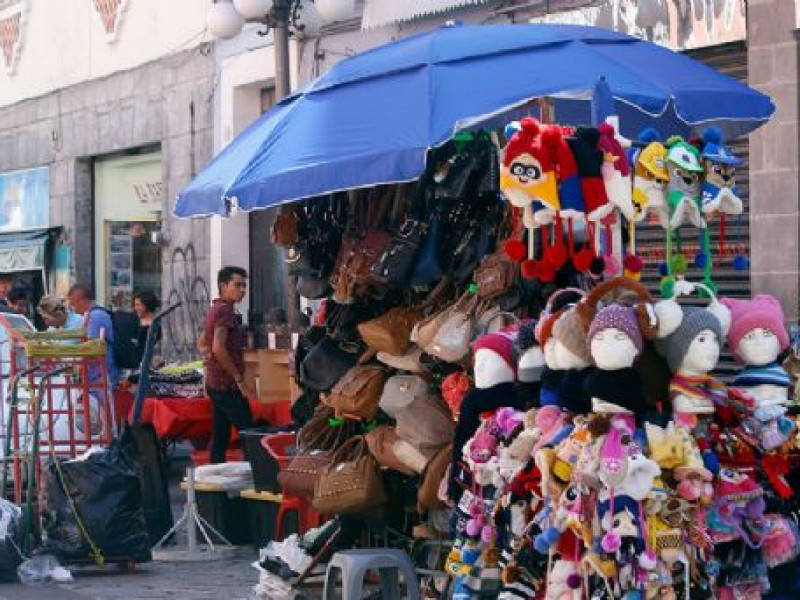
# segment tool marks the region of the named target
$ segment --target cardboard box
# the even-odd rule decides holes
[[[277,402],[289,400],[293,402],[299,395],[299,391],[290,373],[289,363],[291,356],[291,350],[275,350],[261,349],[245,351],[245,359],[246,367],[245,376],[258,392],[258,398],[260,402]]]

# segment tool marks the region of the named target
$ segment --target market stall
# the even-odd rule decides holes
[[[791,381],[780,363],[790,346],[780,305],[771,297],[718,298],[713,274],[721,261],[745,268],[747,257],[722,252],[708,225],[742,214],[728,139],[754,128],[774,111],[768,98],[667,51],[624,36],[588,28],[516,26],[443,29],[350,59],[263,117],[216,159],[178,199],[177,215],[227,213],[233,205],[251,210],[285,202],[271,232],[303,297],[326,300],[317,322],[300,339],[295,366],[302,394],[292,410],[298,425],[296,450],[279,474],[284,498],[305,497],[317,512],[371,528],[376,517],[401,536],[392,542],[431,567],[422,578],[427,597],[574,598],[758,598],[773,593],[797,594],[797,409],[790,400]],[[636,225],[646,221],[664,229],[658,290],[639,284],[645,263],[636,253]],[[291,576],[298,547],[271,544],[264,566]],[[726,346],[742,367],[734,379],[723,381],[712,375]],[[440,550],[421,559],[413,552],[421,540],[435,540]],[[690,257],[682,250],[686,239],[698,240]],[[592,97],[590,116],[575,103]],[[325,550],[348,548],[352,536]],[[479,79],[481,93],[463,93]]]

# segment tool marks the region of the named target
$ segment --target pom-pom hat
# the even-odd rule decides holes
[[[703,142],[702,153],[702,157],[713,162],[728,165],[735,166],[739,165],[742,161],[731,153],[729,149],[724,144],[721,131],[715,127],[709,127],[704,131],[702,136]]]
[[[596,314],[591,323],[588,334],[589,341],[593,340],[596,335],[605,330],[613,328],[621,331],[627,335],[637,349],[637,353],[641,353],[643,346],[643,341],[642,334],[639,328],[636,311],[633,307],[614,304],[603,308]]]

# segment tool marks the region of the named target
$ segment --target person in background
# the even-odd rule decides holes
[[[86,329],[88,337],[94,339],[104,339],[106,343],[106,363],[111,389],[115,388],[119,380],[120,372],[116,365],[113,349],[114,335],[113,324],[110,313],[95,302],[94,294],[89,286],[78,284],[71,287],[67,296],[70,307],[77,313],[83,316],[83,325]]]
[[[255,397],[255,393],[244,379],[244,351],[247,337],[241,316],[235,309],[235,305],[243,301],[247,288],[247,271],[241,267],[227,266],[219,271],[217,280],[219,297],[214,300],[206,317],[204,331],[197,345],[204,356],[206,386],[212,405],[212,436],[209,461],[213,464],[224,462],[232,425],[240,430],[254,427],[248,399]]]
[[[8,294],[13,284],[13,279],[12,279],[6,275],[0,275],[0,306],[8,306]]]
[[[28,315],[28,292],[23,286],[16,285],[8,292],[7,301],[8,308],[15,313],[26,316]]]
[[[60,298],[55,295],[45,295],[40,300],[37,309],[47,327],[51,330],[56,329],[70,330],[81,329],[83,326],[83,318],[67,308]]]
[[[157,297],[154,293],[147,291],[136,293],[133,299],[133,311],[138,317],[140,326],[139,339],[139,347],[144,348],[148,332],[152,324],[153,318],[159,307],[159,301]]]

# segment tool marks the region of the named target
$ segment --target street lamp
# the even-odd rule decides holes
[[[208,28],[214,37],[224,39],[235,37],[243,28],[245,21],[260,22],[266,27],[257,33],[267,35],[269,31],[273,31],[273,42],[275,54],[275,92],[277,101],[290,93],[290,69],[288,47],[290,29],[303,30],[303,25],[299,23],[299,13],[303,5],[303,0],[231,0],[216,0],[210,9],[207,18]],[[355,9],[355,0],[311,0],[320,16],[327,21],[336,21],[344,19],[352,15]]]

